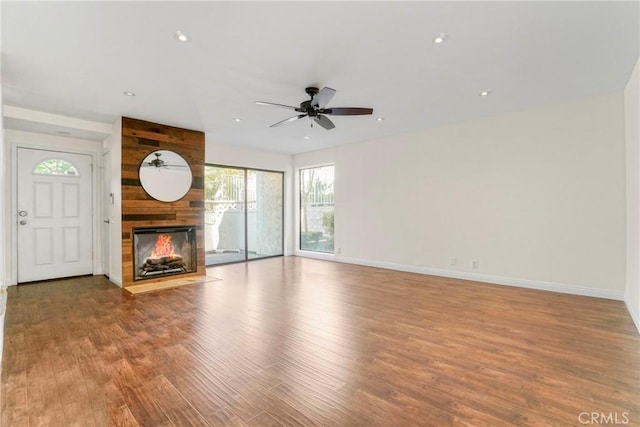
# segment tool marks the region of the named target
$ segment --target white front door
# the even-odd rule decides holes
[[[93,273],[92,198],[92,173],[91,156],[87,155],[31,149],[19,148],[17,153],[18,203],[18,283],[89,274]]]

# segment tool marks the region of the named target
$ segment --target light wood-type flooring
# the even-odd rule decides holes
[[[623,302],[434,277],[295,257],[284,257],[210,268],[207,274],[220,280],[128,297],[103,277],[89,277],[11,287],[8,294],[1,387],[2,426],[209,426],[425,426],[580,425],[595,413],[640,426],[640,339]]]

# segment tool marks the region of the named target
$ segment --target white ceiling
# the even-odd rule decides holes
[[[2,2],[2,74],[3,104],[110,124],[120,115],[205,131],[209,140],[287,153],[297,153],[575,99],[623,89],[639,54],[639,2],[306,2]],[[305,86],[330,86],[338,91],[329,106],[374,107],[374,116],[332,117],[337,128],[328,131],[302,120],[272,129],[268,125],[294,115],[292,111],[255,105],[256,100],[295,105],[306,99]],[[178,29],[192,36],[189,43],[178,43],[173,36]],[[448,34],[446,42],[438,46],[431,41],[438,33]],[[30,124],[10,119],[5,125],[28,129]],[[54,130],[34,124],[34,130],[50,133]],[[489,97],[479,97],[480,90],[491,89]],[[123,91],[135,91],[136,97],[124,97]]]

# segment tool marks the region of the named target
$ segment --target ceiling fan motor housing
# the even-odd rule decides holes
[[[308,101],[303,101],[300,105],[300,112],[303,112],[311,117],[315,117],[318,113],[317,108],[311,105],[311,100],[306,100]]]
[[[316,87],[305,87],[305,92],[310,96],[311,100],[303,101],[300,105],[300,110],[305,113],[310,117],[316,117],[318,114],[317,108],[311,105],[314,97],[319,93],[319,89]]]

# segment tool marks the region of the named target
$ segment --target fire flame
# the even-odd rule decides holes
[[[157,237],[154,249],[151,254],[150,258],[156,258],[167,257],[176,255],[174,246],[172,242],[171,243],[172,237],[167,234],[162,234]]]

